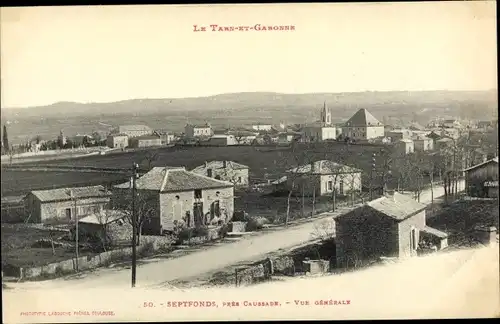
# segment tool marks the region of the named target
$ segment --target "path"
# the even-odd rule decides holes
[[[292,248],[315,238],[313,234],[318,226],[327,218],[339,213],[346,212],[347,207],[332,213],[328,213],[309,222],[280,230],[244,237],[234,243],[217,246],[176,258],[162,260],[137,266],[137,287],[144,287],[157,286],[170,281],[190,278],[233,265],[237,263],[253,259],[278,250]],[[82,278],[71,280],[63,278],[48,281],[36,282],[27,282],[9,285],[18,288],[65,288],[70,287],[75,289],[90,287],[125,287],[130,286],[131,276],[129,269],[98,269],[94,272],[85,274]],[[421,193],[421,203],[430,203],[431,197],[430,190]],[[444,195],[444,188],[438,187],[434,189],[434,198]]]

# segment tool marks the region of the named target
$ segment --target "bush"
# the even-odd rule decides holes
[[[226,237],[228,232],[229,232],[230,226],[231,225],[227,224],[228,223],[224,224],[219,228],[218,233],[219,238],[223,238]]]
[[[256,216],[258,217],[249,217],[247,225],[247,231],[253,231],[262,229],[264,225],[269,223],[269,222],[268,218]]]

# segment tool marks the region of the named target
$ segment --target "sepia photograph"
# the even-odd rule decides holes
[[[428,2],[161,5],[4,7],[0,8],[1,141],[1,254],[3,323],[45,323],[288,320],[332,320],[500,318],[498,163],[498,105],[496,1],[436,1]]]

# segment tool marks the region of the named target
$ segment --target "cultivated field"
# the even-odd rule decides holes
[[[350,145],[347,153],[344,144],[331,143],[317,148],[309,148],[301,145],[294,153],[289,147],[260,147],[246,146],[224,147],[175,147],[154,149],[146,151],[129,152],[72,159],[48,161],[43,163],[43,165],[72,166],[78,167],[87,166],[109,168],[130,168],[133,162],[139,163],[144,169],[153,166],[182,166],[191,169],[211,160],[230,160],[250,166],[250,177],[252,182],[258,182],[267,179],[274,180],[280,177],[286,169],[297,165],[297,160],[307,163],[304,157],[307,152],[309,161],[321,159],[331,159],[335,161],[344,162],[362,169],[367,173],[370,169],[372,153],[381,151],[381,146]],[[110,174],[67,172],[31,172],[2,170],[2,196],[23,194],[31,190],[44,188],[119,182],[127,178],[122,175]],[[42,165],[42,162],[28,163],[22,165]],[[151,153],[157,154],[154,160],[150,160]]]

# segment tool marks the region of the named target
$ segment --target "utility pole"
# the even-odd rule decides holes
[[[78,273],[79,269],[79,222],[77,212],[77,200],[73,193],[73,190],[70,191],[70,196],[73,201],[74,205],[75,225],[75,252],[76,256],[75,265],[75,269]]]
[[[374,152],[372,155],[372,165],[370,176],[370,189],[369,187],[370,193],[370,200],[373,200],[373,176],[375,171],[376,163],[375,165],[376,159],[376,155]]]
[[[136,259],[137,257],[136,252],[137,226],[136,203],[136,185],[138,165],[134,162],[132,170],[132,228],[132,272],[132,288],[134,288],[136,283]]]

